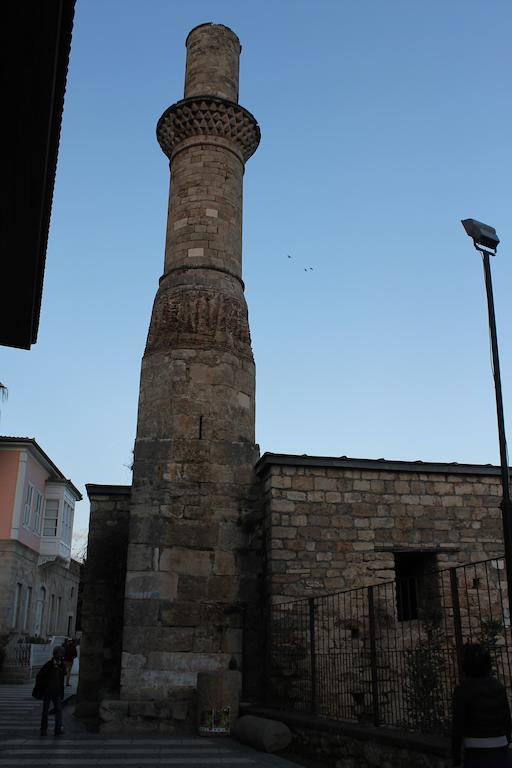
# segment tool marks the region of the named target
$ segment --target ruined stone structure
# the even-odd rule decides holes
[[[99,713],[107,731],[181,732],[194,729],[197,673],[242,668],[247,693],[264,668],[265,628],[263,609],[267,604],[389,581],[405,567],[408,578],[429,569],[500,556],[502,552],[499,471],[497,467],[264,454],[260,460],[254,434],[255,375],[241,272],[242,181],[245,163],[259,145],[259,127],[250,113],[238,105],[238,68],[240,45],[235,33],[221,25],[207,24],[194,28],[187,38],[185,98],[168,109],[158,122],[157,137],[170,162],[171,182],[164,271],[155,300],[142,368],[132,486],[87,486],[92,505],[87,573],[83,597],[83,630],[78,713]],[[112,551],[116,562],[104,560]]]

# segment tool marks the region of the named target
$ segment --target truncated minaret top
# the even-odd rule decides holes
[[[214,96],[238,103],[239,77],[239,59],[241,48],[239,40],[235,33],[224,25],[209,23],[200,25],[191,30],[186,40],[187,54],[184,97],[188,98],[200,96]]]

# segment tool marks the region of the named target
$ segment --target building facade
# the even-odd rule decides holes
[[[0,437],[0,634],[18,633],[30,636],[69,635],[74,633],[79,579],[79,565],[70,556],[75,504],[83,498],[72,482],[63,475],[34,439],[26,438]]]

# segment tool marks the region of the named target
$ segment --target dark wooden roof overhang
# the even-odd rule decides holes
[[[47,244],[73,23],[75,0],[11,0],[3,5],[0,55],[2,62],[2,116],[1,127],[3,156],[0,240],[0,344],[26,349],[37,341]]]

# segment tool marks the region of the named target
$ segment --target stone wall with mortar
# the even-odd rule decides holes
[[[274,602],[329,593],[395,579],[394,552],[431,552],[440,568],[497,557],[503,555],[500,472],[496,467],[463,465],[320,458],[264,454],[256,467],[263,487],[266,537],[267,589]]]
[[[83,573],[81,620],[82,632],[79,680],[76,713],[78,717],[97,716],[100,701],[119,689],[121,666],[124,588],[125,584],[131,486],[110,486],[88,485],[87,490],[91,505],[90,521],[86,561]]]

